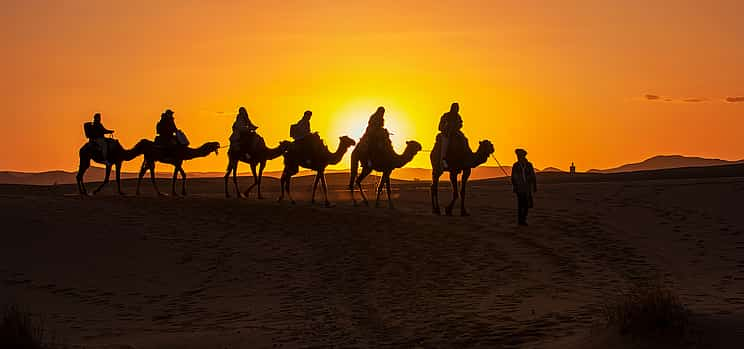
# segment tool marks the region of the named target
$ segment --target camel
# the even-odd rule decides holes
[[[224,178],[225,196],[229,198],[228,185],[228,179],[232,171],[233,181],[236,192],[237,198],[247,197],[253,188],[257,187],[258,199],[263,199],[261,192],[261,181],[263,172],[267,162],[280,156],[287,150],[292,142],[282,140],[276,148],[268,148],[265,143],[264,139],[260,135],[256,134],[252,137],[258,137],[251,152],[242,150],[246,148],[242,143],[238,148],[228,150],[228,166]],[[254,182],[242,195],[239,189],[237,178],[237,168],[240,161],[244,162],[249,164],[254,178]],[[259,167],[257,176],[256,168],[257,164]]]
[[[453,196],[451,201],[445,208],[446,215],[452,215],[453,208],[458,197],[458,189],[457,176],[462,173],[460,197],[461,195],[461,206],[460,208],[462,216],[470,216],[465,207],[465,196],[467,181],[471,173],[471,170],[481,164],[485,163],[490,155],[494,152],[493,144],[487,140],[480,141],[478,149],[473,153],[465,136],[454,137],[450,140],[446,156],[448,168],[444,170],[440,161],[441,143],[441,133],[437,138],[434,148],[431,153],[430,157],[432,168],[432,183],[431,187],[432,207],[433,214],[441,215],[438,196],[438,189],[439,179],[445,170],[449,172],[453,190]]]
[[[124,161],[130,161],[143,153],[142,147],[138,144],[131,149],[124,149],[118,141],[114,139],[107,139],[107,143],[109,147],[107,155],[108,159],[108,164],[104,160],[101,152],[94,143],[87,143],[80,148],[79,153],[80,162],[79,163],[79,169],[76,178],[78,188],[80,195],[89,195],[84,183],[84,174],[90,166],[90,161],[106,165],[104,181],[94,190],[92,194],[97,194],[109,181],[112,164],[115,165],[117,189],[118,194],[125,195],[121,189],[120,176],[121,166]]]
[[[169,149],[144,138],[137,144],[142,146],[144,158],[138,177],[136,194],[139,195],[141,181],[148,169],[149,170],[153,186],[159,196],[165,196],[159,190],[155,181],[155,162],[160,162],[170,164],[174,166],[174,171],[172,181],[172,195],[177,197],[176,186],[176,180],[180,172],[182,179],[182,190],[181,195],[186,195],[186,174],[182,167],[183,161],[206,156],[213,152],[217,154],[220,147],[219,142],[208,142],[197,148],[192,148],[184,146],[176,149]]]
[[[421,144],[415,141],[407,141],[405,151],[401,154],[396,154],[391,146],[384,154],[380,154],[375,157],[371,157],[368,150],[366,153],[359,147],[355,148],[351,155],[351,169],[349,185],[352,201],[356,207],[357,202],[354,196],[354,184],[358,187],[364,204],[369,205],[360,182],[373,171],[382,172],[377,191],[375,206],[379,208],[379,201],[384,185],[386,189],[389,207],[393,208],[390,191],[390,176],[393,170],[397,168],[401,168],[411,161],[422,148]],[[357,178],[357,172],[360,161],[363,169]]]
[[[301,140],[294,142],[284,154],[284,169],[280,180],[281,192],[278,202],[283,201],[285,190],[291,203],[295,203],[291,196],[290,187],[291,177],[299,172],[299,166],[316,171],[316,175],[313,186],[313,192],[311,202],[315,203],[315,194],[319,181],[321,184],[326,207],[332,206],[328,199],[326,182],[324,172],[327,166],[339,163],[349,147],[356,143],[354,140],[346,136],[339,137],[339,146],[336,151],[331,153],[327,147],[322,141],[316,132],[305,137]]]

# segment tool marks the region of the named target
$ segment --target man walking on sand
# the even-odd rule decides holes
[[[521,226],[527,226],[527,219],[528,209],[533,207],[533,199],[532,194],[537,191],[536,176],[533,166],[526,158],[527,152],[523,149],[516,149],[515,152],[518,160],[512,167],[511,181],[513,186],[513,190],[517,197],[518,207],[518,224]]]

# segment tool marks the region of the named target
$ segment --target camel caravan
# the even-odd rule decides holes
[[[331,208],[325,176],[325,169],[330,165],[338,164],[352,145],[349,183],[348,187],[354,206],[358,204],[355,194],[358,189],[362,204],[369,205],[361,182],[374,171],[381,172],[374,205],[379,206],[383,190],[387,195],[387,203],[390,208],[395,207],[391,198],[391,175],[394,169],[405,167],[422,149],[422,144],[413,140],[407,141],[405,150],[401,154],[395,153],[384,119],[385,109],[381,106],[370,116],[366,130],[358,142],[347,136],[340,136],[337,149],[331,151],[317,132],[311,131],[310,122],[313,113],[306,110],[300,120],[289,128],[292,141],[284,140],[271,149],[256,131],[258,127],[251,121],[245,108],[240,107],[229,140],[227,169],[224,178],[225,197],[230,197],[229,181],[231,174],[235,195],[239,198],[249,196],[251,191],[255,188],[258,199],[262,199],[261,180],[267,161],[283,157],[284,168],[280,180],[281,190],[278,201],[288,200],[294,204],[290,188],[291,178],[299,172],[301,167],[315,172],[311,200],[314,204],[319,183],[323,196],[323,204]],[[159,189],[155,180],[155,163],[160,162],[174,166],[171,189],[172,196],[186,195],[186,173],[183,167],[184,161],[219,153],[220,142],[208,142],[197,148],[192,148],[184,132],[176,127],[173,111],[169,109],[162,113],[156,127],[156,136],[154,140],[142,139],[131,149],[125,149],[112,135],[115,131],[104,128],[99,113],[94,115],[93,121],[84,123],[85,136],[90,140],[81,147],[79,169],[76,177],[79,193],[85,196],[98,193],[109,181],[112,167],[115,168],[117,191],[121,196],[120,174],[122,163],[143,156],[143,160],[137,179],[136,192],[139,196],[141,182],[148,170],[154,190],[161,196],[166,196]],[[432,170],[431,196],[433,214],[441,215],[438,197],[439,179],[444,172],[449,172],[453,190],[451,201],[445,208],[445,214],[452,215],[454,207],[459,197],[461,215],[468,216],[465,206],[465,188],[472,169],[485,162],[494,151],[492,143],[487,140],[480,141],[474,153],[462,131],[462,120],[457,103],[453,103],[450,110],[441,116],[435,144],[430,155]],[[105,165],[105,177],[103,182],[89,195],[84,182],[84,175],[92,161]],[[237,171],[240,162],[249,164],[255,182],[243,192],[238,188]],[[179,174],[182,180],[180,194],[176,185]],[[458,175],[462,181],[458,187]]]

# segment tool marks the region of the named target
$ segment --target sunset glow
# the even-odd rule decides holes
[[[740,73],[744,58],[741,1],[650,3],[642,1],[305,1],[13,1],[5,2],[0,18],[2,86],[0,147],[14,150],[0,157],[0,170],[75,169],[78,149],[85,141],[81,126],[97,111],[126,148],[141,138],[153,138],[156,121],[165,108],[174,109],[177,123],[195,144],[216,140],[226,145],[238,106],[245,106],[269,146],[289,137],[289,128],[307,109],[314,111],[312,125],[333,149],[343,134],[358,139],[370,115],[380,104],[387,109],[386,122],[397,150],[402,151],[405,140],[416,139],[428,150],[433,145],[438,119],[454,100],[461,103],[465,132],[474,146],[479,139],[491,139],[502,162],[513,162],[513,148],[525,147],[538,168],[553,166],[566,169],[573,160],[581,170],[614,166],[659,154],[679,154],[735,159],[744,158],[740,135],[744,126],[744,104],[735,98],[744,96],[744,74]],[[227,158],[222,154],[188,162],[186,168],[192,171],[222,171]],[[427,154],[422,153],[408,166],[429,167]],[[281,170],[281,160],[270,161],[268,170]],[[128,172],[139,167],[139,160],[124,165]],[[347,159],[335,168],[348,168]]]

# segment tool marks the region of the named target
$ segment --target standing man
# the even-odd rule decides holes
[[[528,209],[533,207],[533,198],[532,194],[537,191],[536,176],[533,166],[526,158],[527,152],[523,149],[516,149],[515,151],[518,161],[513,164],[511,178],[514,193],[516,194],[518,203],[518,224],[522,226],[527,226],[527,219]]]

